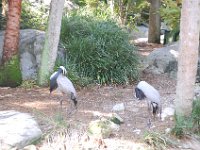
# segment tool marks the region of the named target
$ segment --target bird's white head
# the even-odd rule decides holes
[[[63,76],[64,75],[68,74],[67,73],[67,71],[64,66],[60,66],[59,68],[62,69]]]

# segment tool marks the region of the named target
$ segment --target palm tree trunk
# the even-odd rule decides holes
[[[18,55],[19,37],[20,22],[21,12],[21,0],[9,0],[8,3],[9,8],[8,13],[6,28],[4,39],[3,53],[2,60],[2,65],[0,69],[1,70],[0,77],[1,77],[0,81],[0,85],[5,86],[16,86],[20,84],[21,82],[21,78],[20,63]]]
[[[8,19],[6,26],[6,30],[5,34],[3,50],[3,63],[7,61],[11,58],[18,53],[19,39],[19,31],[20,25],[21,7],[21,0],[9,0],[8,3],[9,6]]]

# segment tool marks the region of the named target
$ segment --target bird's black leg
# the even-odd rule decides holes
[[[70,101],[70,107],[68,107],[67,114],[70,115],[75,113],[77,109],[77,101],[75,95],[74,97],[74,93],[71,93],[71,99],[72,101]],[[72,102],[73,101],[73,105]],[[76,109],[73,109],[74,108]]]
[[[149,129],[151,126],[151,103],[148,99],[147,101],[148,107],[148,117],[149,115],[147,125]]]
[[[62,105],[63,99],[60,100],[60,106],[62,110]]]
[[[76,109],[77,109],[77,101],[75,95],[74,97],[74,93],[71,93],[71,99],[73,102]]]

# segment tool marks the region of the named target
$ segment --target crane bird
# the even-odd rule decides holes
[[[73,102],[76,109],[77,107],[77,98],[76,91],[71,81],[65,76],[67,73],[67,72],[64,66],[60,66],[57,72],[54,72],[50,77],[50,94],[55,90],[56,90],[60,91],[63,95],[63,96],[67,95],[69,96],[70,94],[70,98]],[[60,105],[62,109],[62,104],[63,98],[60,101]]]
[[[161,99],[160,101],[160,96],[159,92],[155,88],[145,81],[140,81],[136,87],[135,90],[135,97],[140,100],[142,100],[146,98],[147,98],[148,109],[149,115],[149,119],[148,124],[150,127],[151,123],[150,117],[151,115],[151,107],[153,110],[153,115],[155,119],[155,116],[159,111],[160,115],[160,120],[161,118],[162,108]]]

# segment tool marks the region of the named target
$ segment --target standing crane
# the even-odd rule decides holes
[[[62,109],[62,103],[64,99],[65,96],[70,96],[70,98],[73,102],[76,109],[77,107],[77,96],[76,91],[74,87],[72,82],[65,76],[67,73],[67,72],[64,66],[60,66],[58,70],[59,71],[54,72],[50,77],[50,94],[55,90],[56,90],[60,91],[63,95],[63,96],[60,101],[60,105]]]
[[[150,115],[151,117],[151,107],[153,110],[153,115],[155,119],[155,116],[159,111],[160,117],[161,120],[162,107],[161,100],[160,101],[160,96],[159,92],[155,88],[145,81],[140,81],[136,87],[135,90],[135,97],[139,99],[140,100],[142,100],[146,98],[147,100],[149,116],[148,126],[152,125],[151,124]]]

